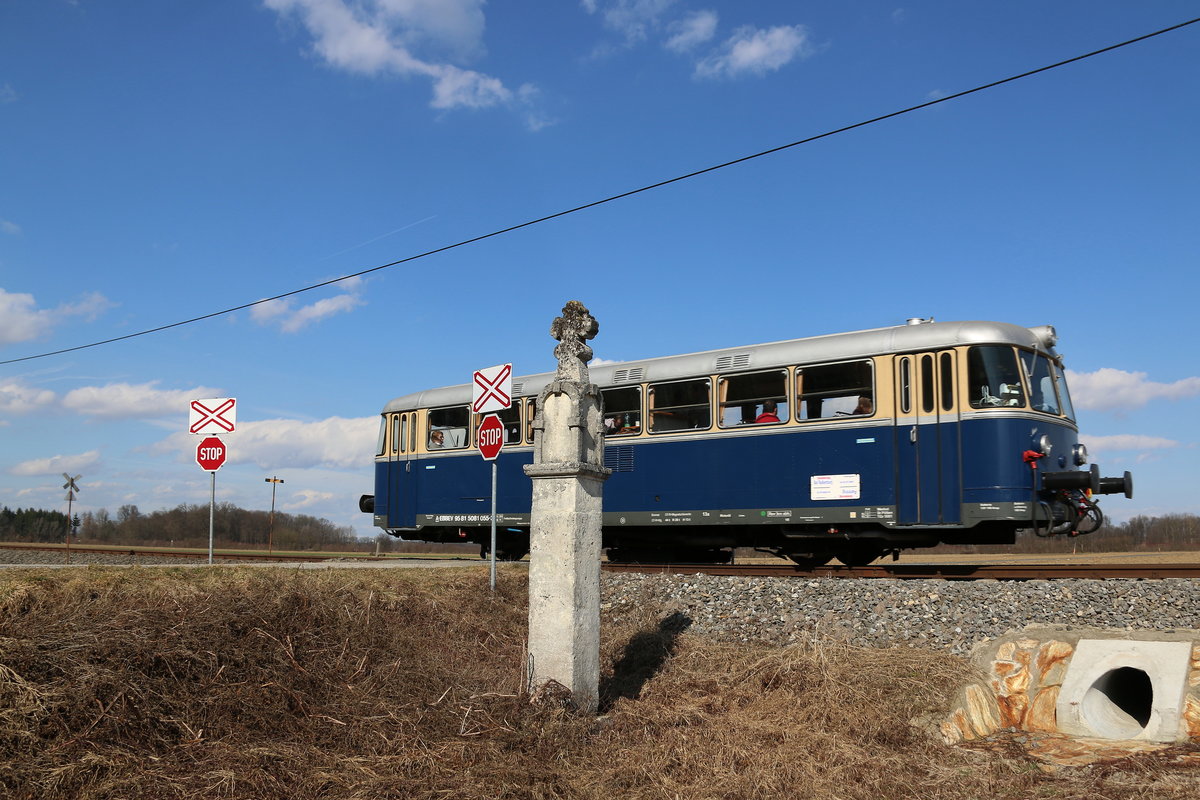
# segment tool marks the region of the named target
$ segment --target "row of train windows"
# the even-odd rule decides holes
[[[999,406],[1026,407],[1026,383],[1030,387],[1028,408],[1074,418],[1060,366],[1045,357],[1029,352],[1003,346],[975,346],[968,349],[967,382],[971,408]],[[643,386],[602,389],[605,431],[608,436],[637,435],[647,425],[650,434],[709,429],[713,424],[712,379],[702,378],[649,384],[643,409]],[[874,415],[875,379],[872,360],[860,360],[795,369],[795,419],[800,422],[841,418],[868,417]],[[779,369],[722,377],[717,380],[716,424],[721,429],[780,424],[791,418],[787,369]],[[946,352],[899,357],[897,371],[897,402],[900,413],[911,414],[918,405],[922,413],[953,410],[956,394],[954,353]],[[468,405],[429,409],[424,432],[424,445],[427,450],[460,449],[471,446],[471,416]],[[497,413],[504,427],[505,443],[532,443],[535,399],[527,398],[526,429],[522,431],[520,403]],[[391,449],[397,452],[417,451],[417,413],[394,414]],[[378,452],[383,453],[385,427],[381,432]]]
[[[602,390],[606,434],[612,436],[640,434],[647,420],[650,434],[707,429],[712,425],[712,379],[704,378],[651,384],[645,391],[647,400],[644,420],[641,385]],[[872,361],[865,360],[796,369],[798,421],[873,415],[874,385]],[[725,377],[717,381],[717,424],[720,428],[780,424],[789,420],[788,369],[780,369]],[[425,446],[427,450],[460,449],[470,446],[471,416],[468,405],[429,409],[425,429]],[[519,403],[497,413],[504,427],[505,443],[532,443],[535,399],[528,398],[523,437]],[[416,412],[392,416],[391,450],[398,452],[416,452]],[[379,453],[383,452],[385,432],[381,431]],[[475,427],[481,419],[475,414]]]

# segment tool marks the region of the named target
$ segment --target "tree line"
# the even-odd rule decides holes
[[[1109,523],[1096,533],[1075,537],[1058,536],[1041,538],[1028,531],[1018,535],[1015,546],[978,545],[962,546],[943,545],[941,549],[960,552],[1016,552],[1033,553],[1173,551],[1200,549],[1200,516],[1189,514],[1169,514],[1161,516],[1137,516],[1118,524]],[[349,526],[338,526],[323,518],[275,512],[273,525],[268,512],[242,509],[228,503],[217,504],[214,520],[214,540],[219,546],[241,548],[267,547],[269,537],[274,548],[289,550],[328,550],[361,549],[365,543]],[[136,505],[122,505],[114,517],[105,509],[75,515],[75,540],[79,543],[154,546],[206,547],[208,542],[209,506],[184,504],[171,509],[142,514]],[[4,508],[0,508],[0,541],[64,543],[69,523],[66,515],[57,511]],[[381,532],[370,545],[384,552],[445,552],[449,549],[473,550],[477,547],[402,542]]]
[[[207,547],[209,535],[209,505],[182,504],[175,508],[143,513],[134,505],[122,505],[114,516],[106,509],[76,514],[72,541],[82,544],[194,547]],[[363,542],[350,526],[338,526],[327,520],[307,515],[275,512],[273,521],[269,512],[242,509],[227,502],[216,505],[213,521],[213,538],[217,546],[239,548],[267,547],[269,538],[273,548],[288,550],[330,550],[361,549]],[[0,541],[61,543],[66,541],[68,518],[61,512],[32,509],[11,510],[5,506],[0,512]]]

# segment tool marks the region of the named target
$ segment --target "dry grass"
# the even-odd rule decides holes
[[[526,589],[521,569],[504,570],[495,596],[487,590],[486,570],[332,570],[328,572],[221,568],[216,569],[25,571],[0,575],[0,796],[16,798],[681,798],[1180,798],[1192,796],[1165,765],[1142,759],[1135,770],[1085,768],[1047,777],[1022,757],[945,748],[909,721],[942,709],[968,667],[952,656],[917,650],[862,650],[834,644],[780,649],[719,644],[688,633],[686,617],[644,604],[642,618],[604,629],[604,716],[597,718],[529,704],[521,691]]]

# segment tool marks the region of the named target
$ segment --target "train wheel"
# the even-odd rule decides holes
[[[502,561],[518,561],[528,554],[528,549],[516,548],[510,549],[498,548],[497,549],[497,560]]]

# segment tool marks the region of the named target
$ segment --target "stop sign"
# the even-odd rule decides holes
[[[226,447],[218,437],[207,437],[198,445],[196,453],[196,461],[204,470],[214,472],[220,468],[225,461],[227,453]]]
[[[478,444],[481,455],[484,460],[495,460],[503,447],[504,437],[503,425],[495,414],[489,414],[482,422],[478,430]]]

